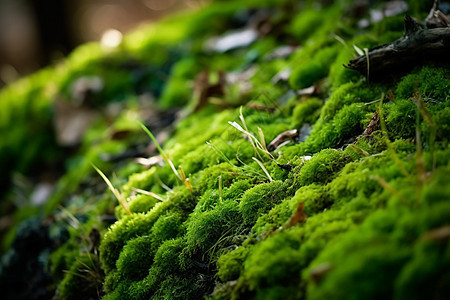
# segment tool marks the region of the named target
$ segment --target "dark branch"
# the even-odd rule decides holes
[[[345,67],[355,70],[364,75],[368,74],[370,78],[378,77],[391,71],[399,71],[403,69],[411,67],[421,61],[448,61],[450,52],[450,27],[428,29],[408,16],[405,16],[405,35],[399,39],[390,44],[383,45],[372,49],[368,52],[368,57],[364,55],[350,61]]]

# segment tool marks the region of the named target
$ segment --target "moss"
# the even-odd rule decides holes
[[[328,208],[333,204],[333,202],[329,194],[328,189],[320,185],[315,184],[311,184],[298,189],[294,197],[290,201],[290,205],[292,213],[294,212],[297,207],[299,203],[304,203],[303,211],[307,216],[311,216],[317,213],[319,213]]]
[[[396,89],[396,96],[401,99],[407,99],[411,98],[416,90],[418,90],[424,98],[430,98],[436,101],[446,101],[450,96],[449,92],[450,86],[450,78],[448,69],[434,66],[425,66],[418,69],[414,72],[403,77]]]
[[[311,288],[308,292],[309,299],[322,299],[326,297],[331,297],[334,299],[376,299],[388,297],[393,293],[393,281],[398,274],[402,266],[409,256],[408,250],[389,245],[376,244],[368,248],[358,252],[357,251],[358,259],[348,258],[342,261],[331,270],[320,284],[320,288]]]
[[[310,124],[314,124],[317,120],[320,114],[320,109],[322,106],[322,101],[317,98],[311,98],[306,101],[300,103],[295,106],[292,117],[292,126],[290,127],[296,128],[300,128],[306,123]]]
[[[232,184],[228,187],[224,187],[222,190],[222,201],[233,200],[238,202],[246,190],[250,189],[252,185],[250,184],[248,180],[239,180]],[[211,210],[219,203],[219,199],[220,197],[218,188],[216,189],[210,189],[205,192],[201,197],[194,211],[195,212],[203,212]]]
[[[103,280],[103,274],[99,266],[99,262],[96,256],[92,255],[84,255],[73,262],[67,274],[62,281],[59,287],[59,293],[58,297],[61,299],[79,299],[79,297],[85,298],[85,299],[98,297],[99,293],[101,293],[101,288]]]
[[[303,64],[294,70],[289,80],[292,87],[298,89],[306,88],[312,85],[321,79],[327,76],[329,71],[330,65],[333,61],[337,52],[337,47],[328,47],[319,51],[310,61]]]
[[[196,196],[191,193],[185,187],[173,192],[165,202],[160,202],[150,211],[144,214],[142,213],[127,215],[114,224],[105,235],[100,246],[100,254],[102,266],[107,274],[115,268],[115,263],[119,256],[120,252],[127,241],[138,236],[144,236],[149,234],[153,226],[160,216],[169,211],[178,213],[182,216],[186,216],[194,209],[196,202]]]
[[[394,103],[385,105],[386,111],[386,125],[389,129],[389,134],[391,139],[402,139],[413,138],[415,135],[416,109],[416,105],[410,100],[399,100]]]
[[[240,170],[233,166],[228,163],[222,163],[202,170],[194,180],[193,185],[199,188],[202,193],[208,189],[218,189],[219,176],[223,177],[222,178],[223,186],[229,186],[231,183],[237,176],[240,172]]]
[[[335,61],[331,65],[329,74],[328,79],[331,84],[333,89],[336,89],[341,86],[347,83],[352,82],[356,82],[360,80],[361,76],[357,71],[341,67],[353,58],[351,54],[350,49],[346,47],[343,47],[340,51]]]
[[[147,274],[153,262],[154,253],[152,253],[152,239],[148,236],[142,236],[130,240],[126,243],[122,250],[116,263],[118,273],[120,273],[121,279],[127,278],[136,281],[142,280]]]
[[[330,181],[335,177],[337,172],[349,161],[348,157],[341,151],[330,149],[325,149],[320,152],[312,157],[311,160],[307,161],[300,171],[298,175],[298,181],[301,186],[308,185],[312,183],[326,183]]]
[[[269,293],[279,299],[279,297],[288,297],[288,299],[296,299],[301,295],[301,291],[293,287],[298,284],[301,267],[299,263],[300,259],[300,255],[297,250],[300,245],[300,241],[293,231],[283,233],[272,236],[262,242],[255,247],[244,263],[244,273],[245,283],[248,284],[250,290],[256,291],[256,298],[268,299],[263,295]],[[269,291],[273,289],[280,293],[276,296],[277,294]]]
[[[394,294],[395,299],[421,299],[429,297],[448,297],[449,293],[447,287],[450,283],[450,273],[448,272],[450,264],[450,257],[448,249],[448,243],[442,243],[438,241],[421,241],[415,248],[412,259],[404,266],[400,274],[395,281],[395,290]]]
[[[240,275],[243,270],[243,264],[249,254],[249,248],[243,247],[238,247],[238,248],[225,254],[221,255],[217,261],[218,277],[224,282],[238,279]]]
[[[238,232],[242,222],[242,218],[239,210],[239,206],[237,202],[232,200],[228,200],[217,204],[212,210],[201,213],[193,213],[187,223],[187,230],[186,237],[189,251],[193,253],[199,250],[212,256],[216,250],[217,251],[221,244],[226,243],[226,237],[232,236],[234,232]]]
[[[284,225],[295,211],[296,207],[293,210],[290,206],[290,202],[289,199],[285,199],[280,203],[275,206],[266,214],[261,215],[256,221],[255,225],[252,228],[252,233],[258,237],[263,236],[270,234]]]
[[[242,215],[244,223],[248,225],[253,225],[260,215],[267,213],[272,207],[281,202],[281,201],[285,196],[285,192],[281,181],[272,181],[274,182],[260,184],[246,191],[243,196],[239,204],[239,209]]]
[[[139,194],[134,196],[133,195],[132,199],[127,200],[129,201],[130,210],[134,213],[142,213],[150,211],[160,200],[157,199],[151,196],[146,195],[142,194]]]
[[[153,226],[151,230],[151,234],[152,246],[153,249],[157,249],[164,241],[176,238],[180,236],[180,235],[184,233],[184,228],[182,225],[183,220],[182,216],[178,213],[167,213],[167,214],[160,216]]]
[[[342,67],[352,58],[352,45],[369,48],[391,41],[403,33],[403,15],[388,17],[368,28],[355,28],[358,20],[341,18],[343,9],[349,7],[350,0],[293,3],[285,0],[245,1],[216,1],[201,9],[158,22],[126,37],[120,47],[106,54],[97,43],[81,47],[58,68],[51,68],[4,88],[0,94],[0,162],[3,182],[11,181],[11,173],[40,168],[28,165],[40,159],[45,163],[57,157],[68,169],[45,208],[48,217],[44,224],[53,223],[44,242],[33,242],[33,248],[46,244],[35,260],[44,265],[49,257],[52,280],[48,293],[59,285],[59,296],[63,299],[93,298],[118,299],[201,299],[209,296],[215,299],[347,299],[447,297],[449,250],[448,242],[450,150],[448,146],[450,111],[448,66],[431,64],[417,67],[407,75],[387,74],[382,83],[366,82],[360,74]],[[147,118],[148,105],[140,95],[152,95],[158,108],[194,106],[192,87],[196,74],[208,68],[215,77],[220,69],[226,73],[225,96],[211,101],[198,111],[179,114],[164,148],[176,167],[181,165],[192,185],[193,191],[182,185],[168,164],[147,169],[130,160],[104,162],[100,158],[140,147],[149,142],[139,129],[135,119]],[[87,133],[75,156],[68,158],[51,138],[51,104],[56,97],[76,98],[70,86],[82,76],[100,76],[105,84],[86,104],[100,111],[109,106]],[[262,154],[261,160],[271,179],[251,157],[259,157],[245,136],[227,123],[240,120],[240,105],[248,128],[259,140],[258,127],[263,132],[266,145],[283,131],[311,124],[312,130],[305,141],[287,144],[272,153],[279,164]],[[208,52],[203,48],[208,39],[254,25],[258,29],[259,39],[250,45],[222,53]],[[29,204],[34,187],[17,176],[0,208],[6,212],[17,206],[15,219],[20,220],[42,209]],[[132,214],[128,215],[92,172],[91,161],[110,175],[114,184],[128,199]],[[361,137],[377,108],[382,94],[387,95],[382,106],[390,141],[387,145],[382,129]],[[11,277],[30,273],[3,263],[31,255],[17,250],[24,241],[21,231],[0,267]],[[35,289],[48,286],[35,275],[23,279],[36,297]],[[300,203],[307,218],[292,226],[285,226],[299,208]],[[298,98],[294,90],[316,84],[315,94]],[[155,192],[163,197],[163,202],[142,194],[134,195],[134,187]],[[273,58],[283,44],[298,46],[295,51]],[[98,258],[91,231],[95,227],[100,233],[100,254]],[[417,112],[414,96],[417,90],[422,97],[427,108]],[[270,85],[275,76],[284,70],[293,70],[289,80],[282,79]],[[425,15],[431,5],[409,1],[411,12],[421,7]],[[111,132],[130,131],[125,139],[112,140]],[[113,101],[122,108],[119,115],[110,114],[109,103]],[[59,204],[65,207],[64,213],[54,211]],[[118,220],[111,226],[115,206]],[[64,234],[67,220],[73,226]],[[30,259],[23,264],[29,269]]]

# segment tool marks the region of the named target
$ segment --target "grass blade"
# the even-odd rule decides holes
[[[91,164],[92,166],[103,179],[111,191],[122,206],[128,214],[132,214],[131,213],[128,203],[123,195],[115,188],[114,187],[110,181],[103,172],[99,169],[93,164]]]

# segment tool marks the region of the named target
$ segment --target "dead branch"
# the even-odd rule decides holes
[[[450,49],[450,27],[428,29],[408,16],[405,16],[405,35],[392,43],[384,45],[371,49],[368,53],[350,61],[348,65],[343,65],[347,68],[355,70],[372,78],[373,76],[377,77],[381,74],[386,74],[391,71],[397,71],[415,65],[419,61],[445,61],[449,59]]]

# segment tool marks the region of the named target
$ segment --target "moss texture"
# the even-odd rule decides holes
[[[409,73],[392,76],[387,74],[384,82],[369,82],[358,74],[341,66],[354,56],[354,45],[361,49],[392,41],[402,35],[402,15],[393,16],[360,29],[356,23],[369,15],[359,15],[351,1],[266,1],[215,1],[200,10],[177,15],[127,35],[119,48],[106,52],[96,43],[81,46],[59,67],[51,67],[5,88],[0,93],[0,162],[2,189],[1,208],[13,212],[14,222],[2,240],[3,256],[0,266],[0,285],[7,299],[31,299],[30,294],[65,299],[448,299],[450,283],[450,185],[450,69],[448,65],[418,64]],[[75,154],[67,156],[53,134],[52,113],[53,102],[63,97],[69,104],[77,100],[70,87],[79,77],[98,76],[105,87],[90,100],[92,109],[101,112],[78,146]],[[32,190],[20,178],[32,178],[31,168],[44,167],[54,158],[66,166],[45,205],[31,203]],[[258,30],[258,40],[223,51],[211,49],[212,40],[254,25]],[[169,133],[162,146],[164,152],[140,152],[150,141],[136,120],[145,123],[155,135]],[[136,162],[132,155],[120,159],[129,149],[138,149],[139,157],[161,155],[170,159],[147,167]],[[129,205],[130,213],[115,198],[90,164],[100,167]],[[301,132],[270,153],[266,146],[280,134],[293,128]],[[423,18],[425,8],[410,0],[408,14]],[[375,113],[382,119],[371,132],[363,134]],[[160,123],[148,119],[149,111],[161,117]],[[207,102],[198,102],[201,92],[207,93]],[[209,69],[206,83],[197,78]],[[314,86],[313,92],[296,91]],[[222,72],[227,82],[219,83]],[[106,113],[119,106],[118,113]]]

